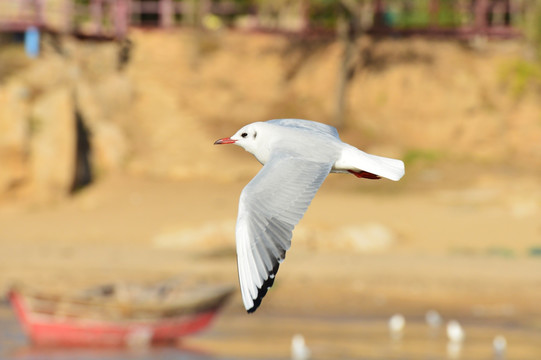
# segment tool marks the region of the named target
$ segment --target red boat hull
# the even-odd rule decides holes
[[[88,319],[65,319],[57,318],[53,315],[35,314],[26,306],[24,296],[16,292],[12,292],[11,301],[18,317],[26,332],[34,344],[45,346],[121,346],[151,343],[160,343],[176,341],[180,337],[197,332],[207,327],[217,312],[217,309],[210,311],[147,322],[127,321],[112,323],[114,322],[99,321]]]

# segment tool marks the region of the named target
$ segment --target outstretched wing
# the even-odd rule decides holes
[[[243,302],[248,312],[254,312],[260,304],[267,291],[272,286],[280,263],[285,259],[285,253],[290,247],[293,228],[303,216],[314,196],[331,169],[333,163],[324,163],[309,161],[290,155],[279,153],[275,153],[259,172],[242,191],[240,198],[239,211],[236,228],[236,241],[239,278]]]

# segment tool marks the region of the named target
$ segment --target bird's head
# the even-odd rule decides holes
[[[264,124],[256,122],[245,126],[236,132],[232,137],[219,139],[213,144],[234,144],[240,146],[257,157],[259,158],[258,154],[263,150],[264,146],[263,136],[261,136],[261,133],[264,132]]]

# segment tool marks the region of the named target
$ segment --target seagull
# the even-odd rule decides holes
[[[291,346],[291,359],[294,360],[308,360],[310,357],[311,352],[307,345],[306,345],[304,337],[300,334],[295,334],[292,339]]]
[[[435,310],[428,310],[425,315],[425,318],[426,322],[430,328],[435,329],[439,329],[442,324],[442,320],[443,322],[441,315]]]
[[[263,298],[274,282],[279,266],[285,258],[285,253],[290,247],[293,229],[303,216],[317,191],[329,173],[350,173],[359,178],[374,179],[386,178],[397,182],[404,174],[404,163],[399,160],[369,154],[341,141],[336,128],[322,123],[297,119],[276,119],[263,122],[256,122],[244,126],[232,136],[216,140],[215,144],[235,144],[254,155],[263,167],[241,192],[236,229],[237,262],[242,300],[248,313],[253,313],[259,306]]]
[[[465,336],[465,333],[462,327],[458,321],[454,320],[450,320],[447,324],[447,335],[450,343],[459,343],[461,344],[464,340]]]
[[[397,340],[401,339],[403,334],[403,333],[406,323],[405,317],[401,314],[396,314],[390,317],[388,324],[390,333],[392,339]]]
[[[506,338],[502,335],[497,335],[493,340],[493,350],[495,358],[500,359],[501,359],[505,358],[505,354],[507,347],[507,342]]]

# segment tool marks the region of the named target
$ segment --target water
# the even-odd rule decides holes
[[[30,345],[11,311],[5,306],[0,311],[0,360],[70,360],[74,359],[87,360],[101,359],[108,360],[164,360],[173,359],[196,360],[283,359],[289,359],[292,335],[299,333],[303,335],[314,359],[359,359],[368,360],[391,359],[401,360],[414,359],[445,359],[497,360],[510,359],[541,360],[541,329],[538,323],[477,318],[460,319],[466,333],[466,339],[461,347],[448,344],[444,326],[436,330],[430,330],[422,317],[414,318],[406,316],[406,324],[403,335],[390,337],[387,325],[388,319],[379,317],[369,318],[338,318],[281,316],[233,314],[223,313],[209,330],[197,336],[188,337],[179,346],[135,349],[103,349],[35,348]],[[502,335],[507,339],[508,348],[505,358],[493,355],[492,342],[497,335]]]
[[[93,360],[97,359],[112,360],[176,360],[180,359],[187,360],[212,360],[221,359],[225,360],[227,358],[216,357],[209,355],[199,354],[172,348],[165,348],[161,349],[153,349],[146,351],[120,350],[96,350],[74,349],[22,349],[13,354],[9,354],[5,355],[4,359],[41,360]]]

